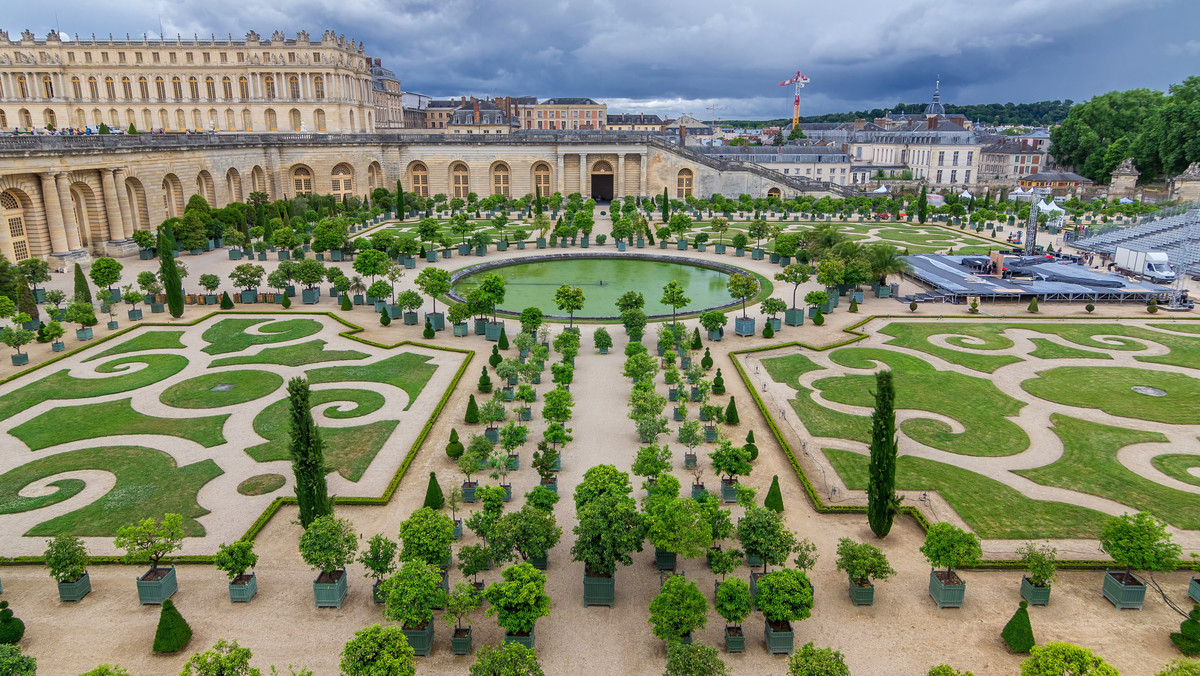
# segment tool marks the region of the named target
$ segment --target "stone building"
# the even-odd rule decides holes
[[[607,106],[589,98],[577,97],[558,97],[544,100],[536,105],[525,107],[522,128],[531,129],[560,130],[601,130],[607,126]]]
[[[626,114],[607,114],[607,128],[612,131],[634,131],[657,132],[663,131],[663,120],[657,114]]]
[[[392,70],[382,67],[380,58],[375,58],[371,69],[372,83],[372,100],[375,111],[375,128],[381,130],[405,128],[406,119],[404,108],[404,93],[401,87],[401,83]]]
[[[517,123],[509,113],[490,101],[483,101],[472,97],[469,102],[464,99],[461,105],[451,114],[450,119],[446,126],[447,133],[458,134],[479,134],[492,135],[512,133],[517,127]]]
[[[1169,200],[1188,202],[1200,200],[1200,162],[1192,162],[1185,171],[1169,180]]]
[[[294,132],[372,132],[375,128],[371,67],[361,45],[327,30],[315,41],[304,30],[291,40],[278,30],[267,39],[250,30],[243,39],[194,39],[106,38],[79,38],[65,42],[55,31],[40,40],[27,30],[16,41],[0,29],[0,130],[98,127],[102,123],[115,129],[183,131]]]
[[[1049,167],[1048,153],[1024,139],[1007,139],[1002,137],[998,142],[983,147],[981,151],[982,157],[980,172],[980,179],[1018,179],[1027,174],[1037,173]]]
[[[787,200],[800,194],[848,194],[844,188],[747,164],[723,161],[647,133],[526,131],[501,135],[410,134],[281,134],[30,136],[0,136],[0,253],[12,261],[37,256],[62,262],[97,255],[129,255],[137,250],[129,239],[137,229],[155,229],[164,219],[181,214],[189,196],[199,194],[215,207],[246,199],[255,190],[277,200],[302,194],[366,195],[379,186],[392,188],[399,179],[407,191],[429,196],[439,193],[465,198],[468,193],[524,196],[540,186],[543,194],[578,192],[598,200],[659,194],[667,187],[677,196],[723,194],[777,195]]]
[[[1112,172],[1108,193],[1108,198],[1133,197],[1138,194],[1137,182],[1141,174],[1136,168],[1132,157],[1126,159]]]

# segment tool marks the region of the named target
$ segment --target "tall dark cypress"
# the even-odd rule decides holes
[[[405,197],[401,181],[397,179],[396,186],[397,195],[396,200],[396,213],[399,221],[404,221],[406,209],[405,206]]]
[[[898,512],[900,499],[895,492],[895,467],[898,450],[894,406],[894,389],[891,370],[876,373],[875,407],[871,417],[872,425],[869,466],[868,502],[867,511],[869,526],[877,537],[882,538],[889,534],[895,516]]]
[[[306,528],[317,517],[332,514],[332,501],[329,496],[325,477],[326,469],[323,458],[323,445],[310,411],[310,393],[308,380],[298,377],[290,380],[288,384],[290,422],[290,453],[296,482],[295,491],[299,508],[301,527]]]
[[[664,223],[668,222],[670,217],[670,206],[668,190],[665,186],[664,188],[661,211]]]
[[[926,193],[926,188],[923,186],[917,202],[918,220],[922,224],[926,222],[928,210],[928,205]]]
[[[160,279],[165,292],[170,315],[175,318],[181,317],[184,311],[184,300],[180,275],[175,262],[171,245],[165,233],[160,233],[159,239]]]
[[[535,194],[534,213],[539,215],[542,214],[542,196],[540,190],[540,185],[535,185]]]

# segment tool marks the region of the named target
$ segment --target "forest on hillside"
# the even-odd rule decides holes
[[[1060,123],[1067,118],[1068,112],[1074,102],[1069,99],[1028,103],[996,103],[965,105],[944,104],[948,115],[962,114],[971,120],[985,124],[1039,126],[1047,126]],[[884,116],[891,112],[906,113],[921,113],[928,103],[898,103],[895,107],[888,109],[879,108],[866,110],[801,117],[802,123],[847,122],[857,119],[871,119]],[[768,120],[722,120],[722,124],[746,128],[759,128],[790,124],[790,117]]]

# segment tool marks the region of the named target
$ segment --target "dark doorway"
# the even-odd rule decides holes
[[[614,176],[611,174],[592,174],[591,197],[598,201],[611,201],[614,196]]]

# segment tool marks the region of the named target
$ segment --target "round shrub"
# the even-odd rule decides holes
[[[14,616],[7,601],[0,601],[0,645],[9,645],[19,643],[25,632],[25,626],[23,622]]]

